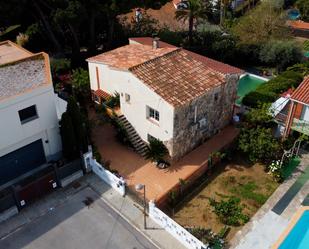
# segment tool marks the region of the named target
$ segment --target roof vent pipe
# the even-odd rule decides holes
[[[158,37],[154,37],[153,40],[153,49],[158,49],[160,47],[159,44],[160,38]]]

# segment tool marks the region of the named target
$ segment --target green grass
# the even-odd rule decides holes
[[[231,193],[236,194],[242,198],[252,200],[258,203],[259,204],[264,204],[266,201],[268,197],[262,194],[256,192],[256,191],[258,188],[258,186],[252,181],[249,182],[244,184],[241,184],[239,182],[237,187],[235,187],[231,188],[230,191]]]

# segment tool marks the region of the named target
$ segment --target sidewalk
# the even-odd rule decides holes
[[[107,185],[95,175],[92,174],[84,178],[84,179],[89,185],[92,189],[96,191],[110,206],[122,215],[122,217],[129,221],[134,227],[142,233],[153,242],[160,249],[185,249],[185,247],[172,236],[149,218],[147,216],[147,230],[144,229],[143,217],[143,208],[135,202],[128,196],[122,197]]]
[[[66,188],[59,189],[34,203],[23,210],[18,214],[12,217],[8,220],[0,223],[0,239],[4,238],[8,235],[18,230],[23,226],[31,221],[35,220],[49,212],[51,212],[57,207],[61,205],[75,194],[85,188],[88,187],[92,188],[109,206],[117,212],[155,245],[160,249],[184,249],[185,247],[168,233],[152,221],[151,219],[147,218],[147,230],[144,229],[143,217],[143,208],[131,200],[128,196],[122,197],[115,191],[107,185],[99,178],[94,174],[90,174],[83,177],[79,180]]]

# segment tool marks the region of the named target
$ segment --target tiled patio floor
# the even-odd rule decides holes
[[[148,200],[154,200],[158,201],[163,197],[174,187],[178,184],[180,178],[182,179],[186,179],[194,173],[203,165],[207,162],[209,154],[217,151],[231,142],[237,136],[238,130],[231,126],[227,127],[221,132],[193,151],[176,163],[172,164],[167,170],[161,170],[155,167],[151,162],[147,161],[131,149],[120,144],[115,138],[115,132],[112,126],[108,124],[96,126],[93,131],[93,140],[95,143],[104,160],[110,160],[111,162],[110,168],[115,169],[126,179],[128,186],[132,188],[136,183],[141,183],[146,185],[146,195]]]

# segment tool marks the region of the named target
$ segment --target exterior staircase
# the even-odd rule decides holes
[[[129,139],[135,151],[144,157],[145,156],[148,149],[148,148],[147,144],[143,141],[134,128],[124,115],[120,115],[119,117],[118,115],[118,121],[123,125],[127,132],[128,136]]]

